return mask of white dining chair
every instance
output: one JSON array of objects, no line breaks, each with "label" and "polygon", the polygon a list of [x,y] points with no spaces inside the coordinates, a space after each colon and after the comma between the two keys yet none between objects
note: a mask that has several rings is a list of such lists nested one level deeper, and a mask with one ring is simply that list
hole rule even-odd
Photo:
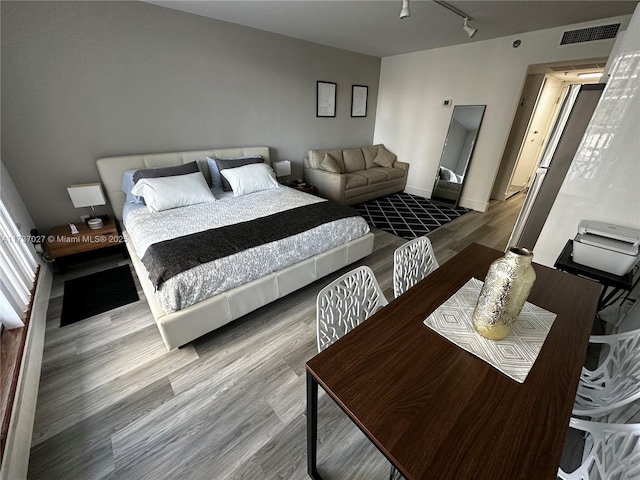
[{"label": "white dining chair", "polygon": [[569,427],[586,433],[585,444],[585,451],[582,457],[582,463],[574,472],[566,473],[562,468],[558,469],[558,478],[565,480],[631,480],[640,478],[640,424],[614,424],[595,422],[572,418]]},{"label": "white dining chair", "polygon": [[431,242],[427,237],[423,236],[412,240],[397,248],[394,253],[394,296],[397,298],[406,291],[433,271],[439,267]]},{"label": "white dining chair", "polygon": [[[372,270],[366,266],[361,266],[339,277],[326,286],[318,293],[316,305],[317,319],[317,344],[319,353],[348,333],[367,319],[384,306],[388,305],[388,301],[384,295],[378,283]],[[391,465],[389,480],[399,480],[405,478]]]},{"label": "white dining chair", "polygon": [[602,417],[613,411],[640,399],[640,328],[629,332],[610,335],[591,336],[589,342],[603,347],[602,353],[604,357],[594,371],[583,367],[573,410],[573,415],[595,418]]},{"label": "white dining chair", "polygon": [[614,333],[621,333],[632,330],[637,329],[640,325],[640,300],[635,300],[625,313],[619,314],[613,326],[614,330]]},{"label": "white dining chair", "polygon": [[366,266],[361,266],[339,277],[326,286],[318,293],[316,306],[317,318],[317,344],[319,353],[371,316],[380,308],[389,304],[379,285],[372,270]]}]

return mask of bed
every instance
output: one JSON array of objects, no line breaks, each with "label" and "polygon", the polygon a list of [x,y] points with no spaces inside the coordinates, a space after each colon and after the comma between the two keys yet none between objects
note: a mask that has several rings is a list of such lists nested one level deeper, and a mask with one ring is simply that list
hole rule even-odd
[{"label": "bed", "polygon": [[[294,204],[296,208],[319,211],[332,203],[287,187],[236,197],[232,194],[222,195],[209,205],[219,210],[212,212],[204,205],[192,205],[165,211],[160,215],[152,215],[147,207],[132,209],[122,188],[124,172],[146,169],[186,165],[196,160],[204,179],[211,180],[206,157],[222,159],[260,156],[270,165],[269,147],[240,147],[233,148],[99,158],[96,163],[105,189],[116,217],[123,227],[123,233],[130,257],[163,340],[168,349],[182,346],[256,309],[282,297],[370,254],[373,248],[373,234],[365,227],[358,226],[358,231],[334,235],[331,224],[325,223],[310,230],[277,240],[290,243],[282,245],[268,241],[274,230],[270,222],[281,204]],[[159,276],[147,259],[147,251],[152,247],[183,241],[171,239],[170,231],[191,239],[223,224],[221,217],[234,217],[236,222],[252,221],[261,228],[267,243],[246,249],[244,258],[237,257],[241,252],[215,260],[226,262],[221,268],[235,268],[235,274],[240,270],[256,270],[258,277],[247,281],[233,277],[233,281],[220,281],[201,299],[201,286],[217,283],[195,268],[175,274],[182,279],[166,281],[195,286],[188,294],[168,294],[169,300],[160,293],[166,286],[158,281]],[[303,246],[303,258],[280,261],[284,253],[292,250],[291,245]],[[303,237],[314,234],[326,240],[323,245],[308,246],[311,237]],[[248,211],[259,212],[254,221],[247,218]],[[259,255],[262,251],[271,255],[267,261]],[[171,219],[172,224],[148,223]],[[286,217],[280,222],[287,227],[291,220]],[[338,222],[350,222],[361,221],[355,217]],[[197,261],[205,253],[192,254]],[[184,225],[175,219],[183,217]],[[127,217],[123,226],[123,211]]]}]

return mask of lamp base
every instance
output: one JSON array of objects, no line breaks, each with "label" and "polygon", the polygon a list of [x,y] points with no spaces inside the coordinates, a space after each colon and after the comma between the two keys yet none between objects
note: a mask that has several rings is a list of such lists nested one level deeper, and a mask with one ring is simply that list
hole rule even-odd
[{"label": "lamp base", "polygon": [[89,221],[93,219],[101,219],[103,222],[104,223],[108,221],[109,219],[109,215],[105,214],[103,215],[99,215],[89,216],[84,219],[85,224],[88,226],[89,226]]},{"label": "lamp base", "polygon": [[87,220],[87,224],[90,229],[97,229],[102,228],[104,224],[102,219],[95,217],[97,218],[92,218]]}]

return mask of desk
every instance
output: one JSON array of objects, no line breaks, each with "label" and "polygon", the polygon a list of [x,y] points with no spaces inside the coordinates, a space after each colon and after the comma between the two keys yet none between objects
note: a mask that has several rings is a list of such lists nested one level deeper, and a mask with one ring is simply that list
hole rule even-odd
[{"label": "desk", "polygon": [[535,264],[537,280],[528,300],[558,315],[525,382],[519,384],[478,358],[458,347],[424,325],[422,321],[472,277],[484,279],[490,263],[504,253],[474,243],[337,342],[307,362],[308,471],[311,478],[320,479],[316,464],[318,383],[408,480],[430,479],[447,480],[555,479],[596,308],[600,285]]},{"label": "desk", "polygon": [[558,269],[576,275],[591,279],[603,285],[598,304],[598,311],[615,302],[614,298],[621,290],[629,293],[640,279],[640,274],[634,281],[633,269],[622,277],[574,262],[572,258],[573,246],[573,240],[568,240],[560,255],[554,265]]}]

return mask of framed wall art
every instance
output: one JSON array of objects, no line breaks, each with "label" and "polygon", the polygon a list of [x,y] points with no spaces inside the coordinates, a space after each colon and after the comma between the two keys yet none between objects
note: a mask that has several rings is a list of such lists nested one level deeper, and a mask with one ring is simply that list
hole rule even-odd
[{"label": "framed wall art", "polygon": [[336,96],[337,84],[332,82],[317,81],[317,104],[316,117],[336,117]]},{"label": "framed wall art", "polygon": [[352,85],[352,94],[351,113],[351,117],[366,117],[367,113],[368,87],[360,85]]}]

